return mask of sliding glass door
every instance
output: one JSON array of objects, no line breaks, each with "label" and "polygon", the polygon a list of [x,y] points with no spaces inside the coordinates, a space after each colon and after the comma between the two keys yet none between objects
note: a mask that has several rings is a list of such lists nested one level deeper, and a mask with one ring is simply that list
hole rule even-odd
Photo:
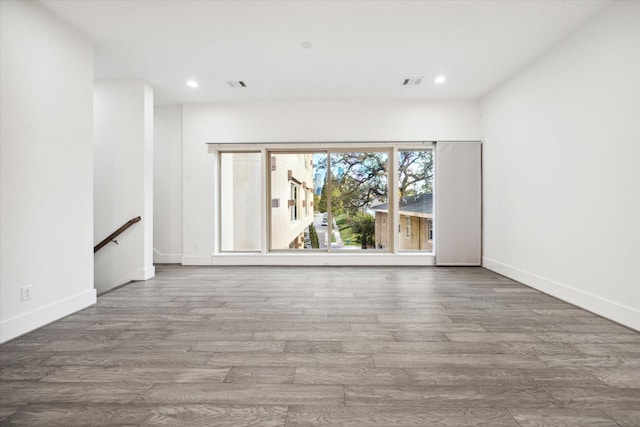
[{"label": "sliding glass door", "polygon": [[388,177],[389,153],[385,151],[362,151],[358,152],[344,152],[330,153],[330,177],[328,184],[330,191],[325,192],[330,196],[328,203],[330,210],[331,248],[335,250],[383,250],[389,248],[389,228],[383,229],[379,227],[379,234],[376,239],[376,209],[388,204]]},{"label": "sliding glass door", "polygon": [[269,152],[268,156],[270,160],[269,181],[269,192],[270,204],[269,211],[270,233],[270,250],[311,250],[326,249],[326,238],[323,227],[321,215],[317,208],[316,203],[323,188],[326,175],[322,174],[323,169],[322,165],[326,164],[327,152]]}]

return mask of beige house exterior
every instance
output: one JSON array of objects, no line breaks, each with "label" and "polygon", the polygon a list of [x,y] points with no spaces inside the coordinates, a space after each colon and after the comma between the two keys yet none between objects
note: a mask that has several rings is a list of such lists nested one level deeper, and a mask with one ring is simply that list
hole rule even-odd
[{"label": "beige house exterior", "polygon": [[313,157],[311,153],[272,153],[270,155],[270,194],[271,234],[270,238],[272,250],[304,248],[304,236],[306,228],[313,222],[314,214],[313,202],[314,198],[314,176]]},{"label": "beige house exterior", "polygon": [[[401,198],[399,205],[400,222],[399,237],[399,249],[402,251],[422,251],[431,252],[433,249],[433,194],[422,194],[421,195]],[[390,235],[389,231],[388,204],[384,203],[371,207],[375,214],[375,239],[377,248],[385,249],[390,246],[389,239]]]}]

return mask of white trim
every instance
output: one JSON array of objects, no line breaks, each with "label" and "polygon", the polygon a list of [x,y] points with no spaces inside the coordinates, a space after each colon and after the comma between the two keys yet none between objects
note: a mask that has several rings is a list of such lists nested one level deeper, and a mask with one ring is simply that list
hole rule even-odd
[{"label": "white trim", "polygon": [[96,289],[91,289],[58,301],[6,320],[0,323],[0,343],[5,342],[74,313],[96,303],[97,299]]},{"label": "white trim", "polygon": [[198,266],[199,265],[212,265],[211,260],[211,255],[183,255],[181,259],[181,264],[184,265]]},{"label": "white trim", "polygon": [[390,244],[390,249],[392,253],[397,254],[400,252],[400,231],[396,232],[396,227],[398,227],[400,223],[400,213],[399,215],[397,192],[399,176],[399,164],[398,166],[399,151],[398,146],[393,146],[388,161],[389,167],[387,173],[387,183],[388,199],[387,203],[388,207],[387,222],[387,238]]},{"label": "white trim", "polygon": [[145,267],[142,267],[137,269],[136,274],[136,278],[133,280],[145,281],[155,277],[155,267],[153,266],[149,266]]},{"label": "white trim", "polygon": [[408,211],[404,211],[400,210],[399,213],[400,215],[408,217],[414,217],[428,219],[432,219],[433,217],[433,213],[425,213]]},{"label": "white trim", "polygon": [[[260,148],[261,157],[263,161],[260,162],[260,171],[261,177],[260,181],[261,187],[260,201],[261,217],[261,253],[264,254],[268,253],[268,244],[271,233],[270,227],[269,227],[272,209],[271,204],[270,181],[271,183],[271,155],[265,147]],[[215,211],[218,216],[219,214],[219,207]],[[215,199],[220,199],[216,195]]]},{"label": "white trim", "polygon": [[[232,251],[221,252],[220,235],[220,208],[221,180],[219,168],[220,153],[260,152],[262,157],[261,168],[262,185],[261,202],[261,216],[262,228],[261,255],[274,255],[271,246],[271,213],[271,163],[272,153],[322,153],[331,154],[357,150],[383,152],[387,154],[389,164],[387,181],[389,214],[387,220],[389,234],[389,255],[396,255],[400,254],[399,233],[394,232],[399,220],[399,214],[396,206],[398,202],[396,192],[390,190],[396,187],[399,167],[397,159],[399,151],[425,151],[432,150],[433,159],[435,159],[434,142],[428,141],[386,141],[344,142],[315,142],[311,141],[291,143],[266,142],[260,143],[221,143],[207,142],[207,152],[214,155],[214,184],[218,194],[214,199],[213,256],[223,255],[229,257],[235,254],[245,259],[246,255]],[[205,262],[201,256],[182,256],[182,265],[226,265],[216,262]],[[297,198],[298,218],[290,223],[296,228],[303,219],[300,207],[300,191],[306,191],[301,189],[300,182],[294,179],[293,182],[298,185]],[[331,193],[328,194],[327,209],[329,224],[328,231],[333,233],[333,218],[331,204]],[[388,265],[433,265],[433,261],[426,264],[422,261],[415,264],[408,264],[404,261],[391,261]],[[331,261],[318,265],[348,265],[343,261]],[[274,265],[272,260],[259,262],[253,265]],[[327,167],[327,176],[331,176],[331,162],[328,156]],[[298,261],[291,261],[275,264],[278,265],[290,265]],[[339,252],[343,258],[342,251],[333,250],[329,247],[328,254]],[[358,265],[375,265],[375,263],[366,262]],[[433,212],[431,216],[413,215],[433,219]],[[370,256],[369,252],[357,256]],[[311,186],[312,194],[316,194]],[[314,203],[313,212],[317,208]],[[304,256],[310,255],[305,251]],[[284,252],[277,255],[284,256]],[[286,256],[293,256],[287,252]],[[250,256],[256,256],[255,252]]]},{"label": "white trim", "polygon": [[475,263],[463,262],[437,262],[438,267],[439,266],[448,267],[477,267],[482,266],[480,263],[476,264]]},{"label": "white trim", "polygon": [[304,141],[284,143],[280,142],[261,142],[237,143],[205,142],[208,148],[208,152],[217,151],[229,151],[233,152],[252,151],[258,151],[264,148],[268,151],[276,151],[280,150],[289,151],[307,150],[308,151],[321,150],[337,152],[341,149],[351,150],[368,149],[378,149],[381,147],[396,147],[402,149],[426,149],[434,147],[434,142],[421,140],[413,141],[393,141],[386,140],[382,141],[336,141],[328,142]]},{"label": "white trim", "polygon": [[155,248],[153,249],[154,253],[153,258],[154,264],[177,264],[181,263],[182,259],[182,254],[164,254],[160,252]]},{"label": "white trim", "polygon": [[483,256],[482,261],[483,267],[508,277],[540,291],[618,323],[638,331],[640,331],[640,311],[628,306],[579,290],[568,285],[557,282],[500,262]]},{"label": "white trim", "polygon": [[222,192],[222,157],[220,151],[216,151],[212,154],[214,155],[213,168],[215,195],[213,198],[214,216],[215,220],[213,222],[213,235],[212,237],[213,247],[215,251],[222,251],[221,237],[222,217],[220,200]]},{"label": "white trim", "polygon": [[[368,253],[350,254],[342,252],[331,254],[325,253],[319,254],[315,253],[271,253],[267,254],[251,253],[239,253],[219,254],[209,257],[208,263],[188,264],[184,262],[186,257],[183,257],[183,265],[205,265],[228,266],[242,265],[267,266],[294,266],[298,265],[309,266],[431,266],[435,265],[433,254],[404,254],[400,255],[387,253],[383,254]],[[198,260],[190,259],[186,261],[202,261],[201,257],[190,257]]]}]

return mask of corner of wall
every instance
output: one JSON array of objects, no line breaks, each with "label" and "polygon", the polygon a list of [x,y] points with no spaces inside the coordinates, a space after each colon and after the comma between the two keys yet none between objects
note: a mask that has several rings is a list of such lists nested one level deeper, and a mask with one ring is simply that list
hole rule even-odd
[{"label": "corner of wall", "polygon": [[482,99],[483,157],[483,266],[546,293],[629,327],[640,330],[640,293],[638,285],[640,252],[638,220],[640,214],[640,156],[638,137],[640,57],[637,52],[640,41],[640,2],[614,2],[601,12]]},{"label": "corner of wall", "polygon": [[567,285],[497,261],[483,256],[482,266],[487,269],[510,278],[537,290],[566,302],[594,313],[640,332],[640,310],[610,300]]},{"label": "corner of wall", "polygon": [[90,306],[96,303],[97,299],[95,288],[77,294],[64,299],[0,322],[0,343],[8,341],[66,316]]}]

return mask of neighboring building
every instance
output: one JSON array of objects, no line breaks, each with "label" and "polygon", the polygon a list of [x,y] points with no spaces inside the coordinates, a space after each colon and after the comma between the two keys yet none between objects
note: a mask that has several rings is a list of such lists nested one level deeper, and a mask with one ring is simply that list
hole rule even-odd
[{"label": "neighboring building", "polygon": [[322,170],[316,170],[314,173],[314,184],[315,192],[314,190],[315,195],[316,195],[320,196],[325,183],[325,179],[326,173]]},{"label": "neighboring building", "polygon": [[271,174],[270,178],[271,194],[271,249],[285,249],[304,248],[304,236],[306,228],[313,222],[314,214],[314,178],[313,153],[298,153],[294,154],[284,153],[271,153]]},{"label": "neighboring building", "polygon": [[[433,194],[422,194],[416,196],[406,197],[402,197],[399,204],[400,224],[399,249],[403,251],[433,251]],[[388,227],[389,222],[388,217],[388,203],[376,205],[371,208],[375,213],[375,233],[376,247],[384,249],[390,247],[389,240],[390,235]]]}]

